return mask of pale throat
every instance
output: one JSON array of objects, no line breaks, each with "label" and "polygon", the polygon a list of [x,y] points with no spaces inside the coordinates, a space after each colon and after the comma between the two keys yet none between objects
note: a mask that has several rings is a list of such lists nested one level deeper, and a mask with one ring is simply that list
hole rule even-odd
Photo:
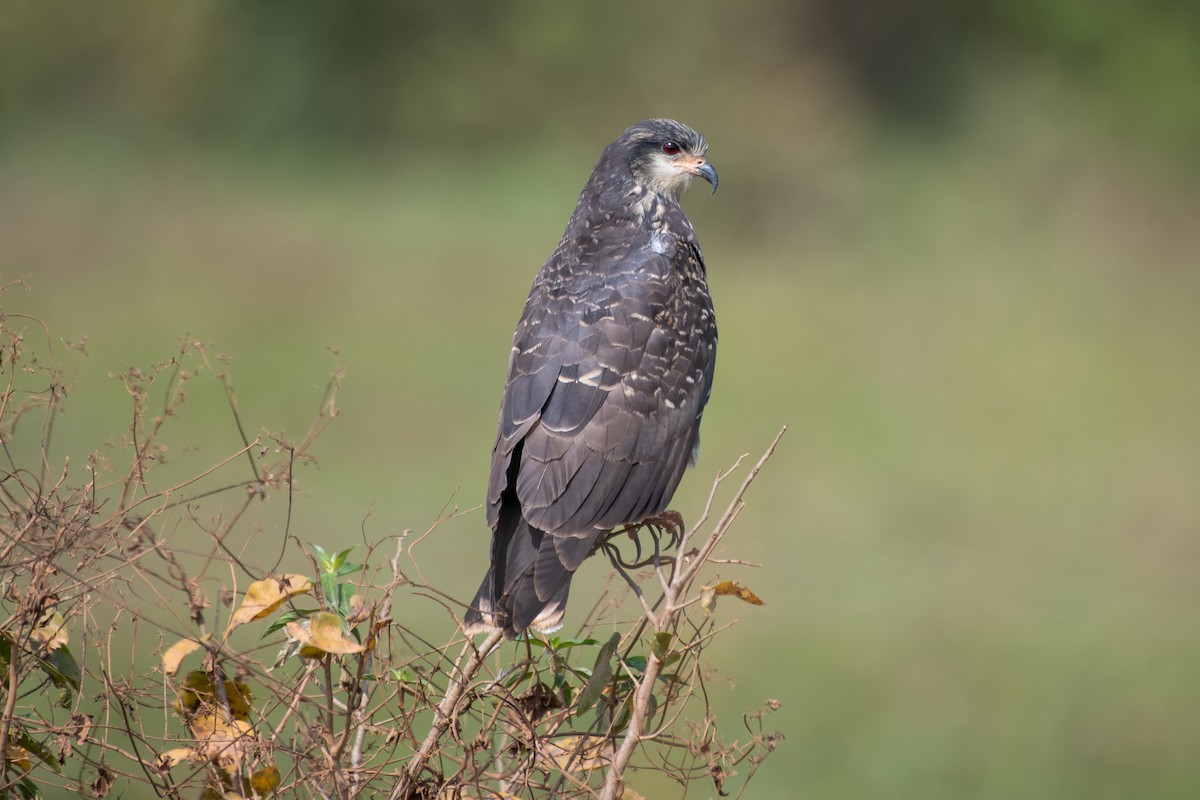
[{"label": "pale throat", "polygon": [[643,180],[650,190],[667,196],[674,200],[678,200],[683,191],[687,189],[695,176],[681,167],[681,165],[663,156],[654,156],[646,166],[643,173]]}]

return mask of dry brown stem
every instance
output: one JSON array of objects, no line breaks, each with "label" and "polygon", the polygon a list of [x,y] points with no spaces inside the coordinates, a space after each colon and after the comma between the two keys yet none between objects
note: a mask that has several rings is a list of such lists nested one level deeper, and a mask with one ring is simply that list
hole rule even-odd
[{"label": "dry brown stem", "polygon": [[[682,532],[674,561],[660,560],[654,566],[663,590],[663,600],[657,613],[643,603],[648,622],[656,633],[669,633],[674,629],[687,602],[685,598],[698,572],[709,560],[743,507],[745,494],[774,451],[788,427],[784,425],[754,466],[730,501],[725,511],[696,553],[690,556],[686,549],[687,533]],[[605,777],[601,800],[615,800],[622,791],[624,774],[642,737],[644,722],[650,711],[650,701],[655,683],[663,666],[663,660],[655,650],[650,651],[642,677],[637,679],[629,724]],[[706,508],[706,515],[723,480],[733,472],[732,468],[715,479]]]}]

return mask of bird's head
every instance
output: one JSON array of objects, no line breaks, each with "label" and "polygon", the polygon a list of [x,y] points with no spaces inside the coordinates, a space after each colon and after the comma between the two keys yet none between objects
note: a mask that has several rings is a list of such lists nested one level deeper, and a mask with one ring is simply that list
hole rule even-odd
[{"label": "bird's head", "polygon": [[676,199],[690,184],[693,178],[698,176],[710,183],[715,194],[718,182],[717,170],[706,159],[708,144],[703,136],[684,124],[668,119],[652,119],[637,124],[628,129],[614,144],[620,145],[634,179],[650,190]]}]

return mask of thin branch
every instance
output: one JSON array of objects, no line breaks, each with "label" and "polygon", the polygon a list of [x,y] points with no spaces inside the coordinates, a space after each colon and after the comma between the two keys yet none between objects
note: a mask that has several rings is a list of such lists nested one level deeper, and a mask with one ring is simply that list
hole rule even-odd
[{"label": "thin branch", "polygon": [[[503,632],[497,629],[491,632],[477,649],[472,641],[468,640],[459,658],[444,697],[436,709],[433,722],[427,735],[389,795],[389,800],[408,800],[426,764],[433,754],[455,715],[457,705],[467,685],[472,681],[488,655],[503,641]],[[466,664],[459,669],[458,664],[469,653]]]},{"label": "thin branch", "polygon": [[[665,601],[657,614],[649,615],[656,632],[669,632],[675,624],[682,609],[677,601],[700,569],[707,561],[744,505],[744,495],[774,451],[787,428],[786,424],[779,432],[747,476],[729,503],[724,513],[696,554],[686,563],[686,552],[681,540],[674,562],[674,573],[670,579],[663,582]],[[628,726],[605,777],[600,800],[616,800],[621,792],[624,774],[643,736],[643,730],[655,684],[662,667],[662,660],[651,649],[642,677],[636,684]],[[639,589],[634,585],[633,590],[642,602],[644,609],[648,610]],[[727,472],[718,477],[718,483],[731,473]],[[664,565],[659,565],[660,575]]]},{"label": "thin branch", "polygon": [[[696,556],[692,559],[691,563],[678,570],[674,581],[675,585],[681,587],[690,582],[709,557],[743,507],[743,497],[765,464],[773,454],[778,444],[788,427],[784,425],[747,476],[727,506],[723,515]],[[681,551],[679,558],[684,557]]]}]

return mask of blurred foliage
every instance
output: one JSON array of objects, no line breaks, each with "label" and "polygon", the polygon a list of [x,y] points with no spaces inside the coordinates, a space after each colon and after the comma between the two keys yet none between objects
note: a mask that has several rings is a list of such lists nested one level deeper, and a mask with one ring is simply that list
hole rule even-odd
[{"label": "blurred foliage", "polygon": [[953,122],[961,112],[980,69],[1036,68],[1056,73],[1075,91],[1089,95],[1102,122],[1161,141],[1169,141],[1184,154],[1187,141],[1200,129],[1200,105],[1190,76],[1200,71],[1200,5],[1184,2],[1138,2],[1131,0],[1095,3],[1079,0],[1040,2],[1001,0],[965,3],[948,0],[909,0],[900,3],[877,0],[843,3],[830,1],[802,4],[820,35],[816,41],[865,94],[871,104],[894,119],[923,124]]},{"label": "blurred foliage", "polygon": [[[734,8],[719,2],[599,3],[436,3],[378,0],[350,3],[213,0],[197,4],[121,0],[101,8],[71,0],[21,0],[8,4],[0,21],[0,129],[11,138],[30,125],[102,126],[135,137],[267,149],[300,146],[353,150],[416,146],[456,151],[521,141],[557,139],[590,122],[612,125],[609,109],[679,93],[714,97],[732,74],[753,97],[756,82],[783,79],[829,83],[882,117],[936,132],[955,126],[982,72],[1032,69],[1056,74],[1070,90],[1088,94],[1099,123],[1192,158],[1200,117],[1194,81],[1200,70],[1200,6],[1189,2],[983,0],[971,3],[936,0],[838,2],[834,0],[748,0]],[[759,108],[750,120],[766,135],[784,110]]]}]

